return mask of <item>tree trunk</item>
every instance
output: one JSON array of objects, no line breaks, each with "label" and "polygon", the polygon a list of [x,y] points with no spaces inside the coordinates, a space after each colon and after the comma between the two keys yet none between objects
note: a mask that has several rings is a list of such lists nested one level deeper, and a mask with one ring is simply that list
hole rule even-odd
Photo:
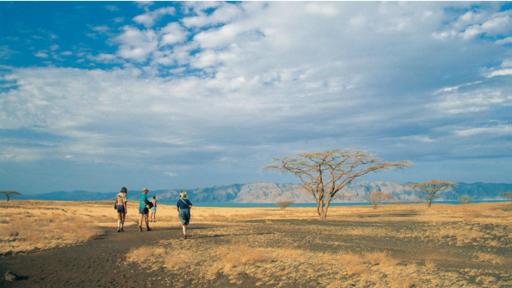
[{"label": "tree trunk", "polygon": [[319,215],[321,220],[326,220],[329,207],[330,207],[330,201],[326,202],[328,203],[321,203],[321,207],[319,206],[321,208],[320,211]]}]

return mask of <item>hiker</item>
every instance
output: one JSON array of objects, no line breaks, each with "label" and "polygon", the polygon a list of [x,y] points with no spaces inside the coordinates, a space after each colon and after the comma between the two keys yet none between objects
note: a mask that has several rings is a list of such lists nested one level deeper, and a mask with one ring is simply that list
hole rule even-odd
[{"label": "hiker", "polygon": [[144,221],[146,225],[147,231],[151,231],[149,224],[148,216],[149,210],[152,206],[151,202],[147,200],[147,195],[149,191],[149,189],[148,188],[144,188],[140,196],[139,205],[139,212],[140,216],[139,225],[139,231],[141,232],[143,231],[142,227],[143,221]]},{"label": "hiker", "polygon": [[122,187],[120,191],[116,196],[114,207],[116,210],[118,214],[118,223],[117,232],[124,232],[124,224],[126,216],[127,210],[127,189],[126,187]]},{"label": "hiker", "polygon": [[179,199],[177,202],[177,209],[180,223],[182,224],[183,238],[186,239],[187,237],[187,225],[189,224],[190,220],[190,210],[192,206],[192,203],[187,199],[187,195],[185,191],[181,191],[179,195]]},{"label": "hiker", "polygon": [[127,195],[128,191],[126,187],[123,186],[121,189],[121,191],[124,195],[125,199],[125,207],[123,215],[123,225],[124,227],[125,218],[126,220],[127,208],[127,201],[128,197]]},{"label": "hiker", "polygon": [[156,213],[157,203],[156,196],[153,196],[151,201],[153,205],[152,209],[151,207],[150,220],[152,222],[156,222]]}]

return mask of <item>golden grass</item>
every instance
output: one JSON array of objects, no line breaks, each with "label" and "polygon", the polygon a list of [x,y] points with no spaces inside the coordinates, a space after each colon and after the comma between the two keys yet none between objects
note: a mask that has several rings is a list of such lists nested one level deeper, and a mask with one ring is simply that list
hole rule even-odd
[{"label": "golden grass", "polygon": [[[436,205],[431,210],[419,205],[386,205],[376,211],[369,207],[333,207],[329,222],[333,225],[301,225],[315,222],[314,210],[307,208],[293,208],[283,211],[274,209],[194,208],[193,223],[212,224],[211,228],[192,231],[196,239],[162,241],[158,246],[166,249],[161,260],[154,259],[155,265],[178,273],[185,271],[197,279],[193,286],[213,286],[221,279],[226,279],[231,285],[273,287],[307,286],[330,287],[456,287],[505,286],[512,284],[511,275],[505,268],[511,262],[494,254],[479,252],[465,258],[456,254],[446,256],[444,252],[408,251],[409,256],[404,258],[381,248],[387,245],[371,248],[377,251],[363,252],[353,252],[348,249],[355,244],[346,242],[347,237],[377,241],[408,241],[441,248],[472,247],[482,249],[510,247],[510,242],[498,240],[512,231],[510,213],[499,209],[502,204],[454,205]],[[445,270],[448,262],[469,263],[476,260],[484,265],[493,265],[500,268],[468,268],[464,270]],[[186,257],[180,256],[180,250],[188,251]],[[140,261],[127,259],[128,263]],[[492,275],[501,275],[501,280]],[[222,240],[212,242],[216,237]],[[298,232],[301,237],[293,237]]]},{"label": "golden grass", "polygon": [[25,251],[36,249],[44,249],[77,243],[86,240],[95,235],[100,231],[90,218],[83,215],[77,215],[79,208],[65,206],[61,206],[49,203],[38,203],[30,201],[25,202],[15,201],[11,201],[8,207],[5,203],[1,206],[0,219],[0,254],[11,252],[15,253]]},{"label": "golden grass", "polygon": [[[192,241],[181,243],[189,253],[185,256],[172,248],[179,245],[180,240],[172,240],[162,243],[161,247],[166,247],[166,251],[159,255],[169,255],[160,260],[154,257],[144,259],[139,257],[127,258],[127,262],[138,263],[145,267],[163,267],[176,273],[187,271],[188,275],[199,280],[194,286],[205,286],[212,285],[216,279],[227,278],[231,285],[247,286],[251,283],[256,286],[273,287],[290,287],[297,283],[307,283],[309,287],[314,283],[320,287],[419,287],[455,287],[454,283],[464,283],[462,277],[455,273],[445,272],[432,266],[420,266],[412,263],[400,265],[398,260],[384,252],[364,253],[331,253],[313,252],[296,249],[277,249],[252,247],[241,244],[235,244],[223,245],[209,249],[199,248],[198,243],[192,244]],[[147,249],[143,247],[132,250],[129,255],[136,254]],[[147,263],[148,259],[153,259],[153,264]]]},{"label": "golden grass", "polygon": [[[318,221],[313,208],[218,208],[194,207],[192,211],[191,240],[164,240],[156,245],[136,248],[127,253],[126,260],[151,270],[164,269],[176,274],[189,273],[195,282],[182,284],[177,276],[177,287],[191,285],[197,287],[216,286],[219,282],[242,286],[285,287],[295,286],[344,287],[512,287],[512,276],[509,271],[511,253],[502,256],[499,251],[509,251],[512,247],[512,209],[508,209],[508,204],[492,203],[461,205],[434,205],[430,210],[424,205],[384,205],[376,209],[369,207],[332,207],[327,222]],[[27,251],[74,244],[88,239],[106,228],[115,230],[117,215],[109,203],[85,203],[30,201],[13,201],[0,203],[0,253]],[[151,224],[156,228],[179,227],[175,206],[159,205],[156,223]],[[127,222],[134,230],[139,215],[130,200]],[[203,225],[203,229],[193,229]]]},{"label": "golden grass", "polygon": [[477,261],[481,261],[489,263],[496,265],[501,265],[505,263],[505,259],[502,257],[494,254],[481,252],[478,252],[474,254],[475,258]]}]

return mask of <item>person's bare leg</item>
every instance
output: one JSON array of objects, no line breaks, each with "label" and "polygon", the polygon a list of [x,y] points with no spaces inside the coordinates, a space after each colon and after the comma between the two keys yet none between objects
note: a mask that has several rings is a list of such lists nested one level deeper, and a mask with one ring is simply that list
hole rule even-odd
[{"label": "person's bare leg", "polygon": [[122,213],[118,213],[118,221],[117,232],[120,232],[121,228],[122,218]]},{"label": "person's bare leg", "polygon": [[125,213],[121,213],[121,231],[124,231],[124,226],[126,215]]},{"label": "person's bare leg", "polygon": [[182,227],[183,237],[186,238],[187,236],[187,225],[182,225]]},{"label": "person's bare leg", "polygon": [[144,219],[145,217],[145,220],[147,231],[150,231],[151,230],[149,226],[149,223],[148,214],[145,214]]},{"label": "person's bare leg", "polygon": [[145,214],[140,214],[139,225],[139,231],[142,232],[142,226],[144,215]]}]

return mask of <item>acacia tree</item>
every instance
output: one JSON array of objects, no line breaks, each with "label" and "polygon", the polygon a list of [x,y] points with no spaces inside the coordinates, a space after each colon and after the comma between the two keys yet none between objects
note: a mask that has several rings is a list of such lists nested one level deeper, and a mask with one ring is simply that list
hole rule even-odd
[{"label": "acacia tree", "polygon": [[16,191],[0,191],[0,194],[2,194],[6,197],[6,201],[9,201],[12,196],[17,196],[22,194]]},{"label": "acacia tree", "polygon": [[501,196],[503,196],[511,200],[512,200],[512,192],[505,192],[501,194],[503,195]]},{"label": "acacia tree", "polygon": [[445,191],[450,189],[453,188],[454,184],[453,183],[449,181],[437,180],[431,180],[413,185],[414,189],[416,189],[424,193],[426,193],[426,197],[428,202],[428,207],[430,208],[432,204],[433,199],[435,198],[437,193],[441,191]]},{"label": "acacia tree", "polygon": [[401,168],[409,165],[409,161],[391,162],[385,162],[380,160],[367,152],[361,151],[336,149],[322,152],[306,153],[280,158],[274,158],[272,163],[266,167],[269,169],[283,171],[293,174],[299,178],[304,189],[314,197],[317,205],[317,213],[320,218],[325,220],[331,202],[338,193],[344,193],[343,189],[354,180],[369,173],[393,167],[397,167]]},{"label": "acacia tree", "polygon": [[375,210],[379,204],[386,200],[392,199],[393,198],[392,195],[381,191],[371,191],[368,195],[368,200]]}]

